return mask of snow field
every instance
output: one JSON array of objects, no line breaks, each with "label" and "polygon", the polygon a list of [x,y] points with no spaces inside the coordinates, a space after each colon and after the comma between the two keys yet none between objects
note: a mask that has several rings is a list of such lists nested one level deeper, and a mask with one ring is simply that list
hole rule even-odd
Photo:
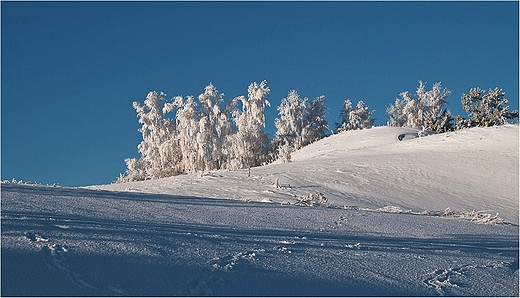
[{"label": "snow field", "polygon": [[[324,139],[303,148],[294,154],[291,163],[277,163],[251,169],[251,177],[247,177],[247,170],[206,172],[148,181],[77,188],[34,186],[3,182],[1,195],[2,295],[45,296],[454,296],[519,296],[518,245],[518,125],[506,125],[501,127],[479,128],[417,138],[418,130],[387,127],[341,133]],[[470,221],[475,214],[494,216],[497,211],[506,224],[480,224]],[[299,203],[312,198],[312,208]]]},{"label": "snow field", "polygon": [[[9,266],[2,266],[2,295],[167,295],[225,295],[240,296],[263,295],[381,295],[518,295],[518,281],[518,227],[511,225],[480,225],[465,221],[417,215],[317,207],[303,207],[287,205],[170,196],[8,185],[2,185],[2,258]],[[43,281],[35,282],[28,277],[26,269],[44,277]]]}]

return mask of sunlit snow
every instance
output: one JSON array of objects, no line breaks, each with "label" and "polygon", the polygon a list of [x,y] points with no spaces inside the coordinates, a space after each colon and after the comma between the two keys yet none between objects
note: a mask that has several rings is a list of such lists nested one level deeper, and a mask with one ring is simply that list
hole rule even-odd
[{"label": "sunlit snow", "polygon": [[518,296],[519,277],[518,262],[518,125],[506,125],[501,127],[479,128],[419,137],[415,129],[384,127],[342,133],[325,138],[294,153],[289,164],[279,162],[251,169],[251,177],[246,170],[198,173],[148,181],[77,188],[53,187],[2,183],[2,295],[55,296],[97,295],[110,296],[317,296],[396,296]]}]

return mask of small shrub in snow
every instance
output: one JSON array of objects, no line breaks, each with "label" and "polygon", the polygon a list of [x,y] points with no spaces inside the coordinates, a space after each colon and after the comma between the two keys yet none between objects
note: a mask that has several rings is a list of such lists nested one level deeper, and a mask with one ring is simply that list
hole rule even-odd
[{"label": "small shrub in snow", "polygon": [[484,211],[476,211],[474,210],[470,212],[452,211],[449,207],[442,211],[431,211],[415,212],[411,210],[406,210],[399,207],[393,206],[387,206],[380,208],[376,209],[366,208],[361,208],[354,206],[343,206],[343,209],[350,210],[360,210],[381,212],[388,213],[411,214],[433,216],[440,217],[453,218],[457,218],[463,220],[467,220],[479,224],[505,224],[505,221],[499,217],[498,212],[494,215],[487,213]]},{"label": "small shrub in snow", "polygon": [[304,206],[311,207],[315,205],[320,205],[326,203],[328,201],[325,196],[322,193],[316,192],[308,195],[304,197],[301,197],[298,202],[295,203],[295,205],[300,206]]},{"label": "small shrub in snow", "polygon": [[433,131],[427,130],[423,128],[423,129],[416,134],[420,137],[425,137],[430,135],[437,134],[437,133]]},{"label": "small shrub in snow", "polygon": [[410,213],[413,211],[411,210],[405,210],[399,207],[393,206],[387,206],[380,208],[376,209],[376,211],[388,213]]},{"label": "small shrub in snow", "polygon": [[7,180],[3,180],[2,179],[1,184],[14,184],[32,186],[47,186],[56,187],[60,185],[56,183],[50,184],[45,184],[34,182],[29,181],[17,180],[14,177],[11,181]]},{"label": "small shrub in snow", "polygon": [[497,213],[494,215],[487,213],[483,211],[476,211],[474,210],[470,212],[452,211],[449,207],[444,210],[445,211],[430,212],[428,215],[444,217],[452,218],[456,218],[466,220],[480,224],[503,224],[505,223],[503,219],[499,217],[499,214]]}]

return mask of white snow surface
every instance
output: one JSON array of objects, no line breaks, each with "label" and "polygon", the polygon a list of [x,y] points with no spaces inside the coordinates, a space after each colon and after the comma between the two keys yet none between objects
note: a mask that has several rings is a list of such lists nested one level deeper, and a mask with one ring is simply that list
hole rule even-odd
[{"label": "white snow surface", "polygon": [[[36,186],[2,183],[1,200],[2,296],[332,296],[519,296],[518,201],[518,125],[506,125],[501,127],[477,128],[417,138],[418,130],[390,127],[379,127],[334,135],[303,148],[294,154],[290,163],[276,163],[251,169],[251,177],[247,177],[247,170],[200,173],[149,181],[75,188]],[[433,216],[441,214],[447,207],[464,215],[475,211],[501,217],[506,224],[481,224],[460,218]],[[315,192],[328,199],[309,207],[293,204]]]},{"label": "white snow surface", "polygon": [[[519,128],[516,124],[496,127],[469,129],[417,138],[418,130],[398,127],[376,127],[365,130],[349,131],[328,137],[301,149],[292,156],[292,162],[283,164],[279,162],[251,169],[251,177],[247,178],[248,170],[196,173],[149,181],[97,186],[92,188],[110,190],[155,193],[212,198],[234,199],[252,201],[294,202],[299,198],[313,192],[321,192],[334,206],[355,206],[371,208],[378,208],[389,205],[420,211],[443,210],[449,206],[452,210],[469,212],[473,210],[496,214],[512,223],[518,223],[519,201]],[[279,189],[274,188],[277,178],[280,185]]]}]

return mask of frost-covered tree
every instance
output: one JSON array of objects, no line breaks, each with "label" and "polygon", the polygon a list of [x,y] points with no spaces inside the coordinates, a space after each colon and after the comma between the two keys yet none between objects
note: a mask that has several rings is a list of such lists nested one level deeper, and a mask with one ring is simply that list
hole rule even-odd
[{"label": "frost-covered tree", "polygon": [[339,118],[340,116],[341,122],[339,123],[335,123],[336,127],[336,132],[347,131],[345,130],[350,130],[350,113],[353,109],[352,103],[350,99],[346,99],[343,104],[342,108],[340,109],[340,113]]},{"label": "frost-covered tree", "polygon": [[120,177],[120,180],[133,181],[165,177],[177,173],[177,169],[175,166],[179,161],[178,147],[176,141],[176,131],[175,122],[165,118],[165,114],[171,111],[167,105],[165,105],[165,98],[166,94],[153,91],[148,93],[143,106],[135,101],[133,105],[142,126],[139,130],[141,132],[143,140],[138,146],[138,150],[141,155],[141,159],[126,159],[127,169],[127,173],[126,178]]},{"label": "frost-covered tree", "polygon": [[294,145],[289,143],[288,139],[284,138],[277,142],[278,149],[277,152],[278,157],[282,162],[286,163],[291,161],[291,155],[294,151]]},{"label": "frost-covered tree", "polygon": [[325,121],[326,108],[324,103],[325,97],[323,95],[316,98],[311,102],[306,105],[305,113],[303,119],[303,125],[301,134],[302,142],[302,146],[305,146],[318,140],[324,138],[327,134],[329,128],[326,119]]},{"label": "frost-covered tree", "polygon": [[469,119],[466,119],[460,116],[457,116],[457,128],[466,128],[480,126],[491,126],[504,124],[508,123],[508,120],[514,119],[519,117],[519,112],[516,110],[509,112],[508,101],[503,90],[497,87],[494,90],[490,88],[487,93],[478,87],[470,89],[469,94],[463,94],[461,98],[462,107],[469,115]]},{"label": "frost-covered tree", "polygon": [[225,137],[229,131],[230,124],[228,119],[225,114],[222,113],[220,105],[223,101],[224,94],[218,92],[218,91],[214,85],[210,83],[205,89],[204,93],[199,95],[198,99],[200,104],[200,113],[199,132],[197,136],[197,140],[199,147],[199,154],[205,165],[205,170],[211,170],[220,169],[225,158],[223,154],[222,147]]},{"label": "frost-covered tree", "polygon": [[187,96],[185,99],[181,96],[177,96],[174,100],[179,108],[176,114],[176,122],[179,141],[179,145],[182,156],[181,168],[183,173],[189,173],[198,171],[204,169],[203,159],[200,156],[199,142],[197,142],[197,138],[200,129],[197,105],[193,96]]},{"label": "frost-covered tree", "polygon": [[116,182],[118,183],[134,181],[141,181],[146,179],[147,178],[146,167],[142,159],[132,158],[128,158],[124,160],[127,167],[127,169],[125,175],[122,174],[121,173]]},{"label": "frost-covered tree", "polygon": [[228,101],[225,105],[221,115],[221,121],[225,118],[228,122],[227,132],[224,134],[222,134],[222,153],[223,159],[221,163],[221,169],[238,169],[243,168],[239,154],[237,152],[238,148],[237,143],[237,127],[235,123],[235,115],[238,115],[239,111],[237,106],[238,102],[238,98],[234,98]]},{"label": "frost-covered tree", "polygon": [[386,112],[387,112],[388,120],[387,125],[390,126],[401,127],[405,125],[407,121],[406,115],[404,112],[404,108],[405,104],[404,100],[401,100],[397,98],[396,99],[394,104],[387,107]]},{"label": "frost-covered tree", "polygon": [[259,84],[255,82],[251,83],[248,88],[248,97],[240,96],[233,99],[230,107],[227,109],[231,111],[232,119],[236,127],[236,133],[228,138],[226,143],[233,146],[230,150],[234,154],[230,157],[234,160],[231,163],[233,167],[248,168],[260,165],[265,162],[268,155],[269,145],[267,134],[262,130],[265,125],[265,107],[270,105],[267,97],[270,91],[265,80]]},{"label": "frost-covered tree", "polygon": [[419,81],[419,86],[416,91],[415,96],[406,90],[400,94],[405,105],[403,109],[406,119],[406,123],[404,126],[435,131],[442,131],[446,125],[441,125],[442,117],[448,115],[449,111],[443,111],[443,107],[447,104],[446,97],[450,95],[451,91],[442,87],[440,82],[434,83],[432,90],[426,91],[426,85],[421,81]]},{"label": "frost-covered tree", "polygon": [[281,103],[277,108],[279,113],[279,117],[275,119],[276,135],[275,137],[278,144],[279,156],[285,161],[290,161],[290,153],[302,147],[302,142],[301,136],[303,124],[303,119],[306,107],[306,98],[302,100],[296,90],[290,90],[287,97],[282,99]]},{"label": "frost-covered tree", "polygon": [[278,150],[278,158],[285,162],[290,161],[290,154],[295,151],[311,143],[324,137],[328,130],[328,125],[325,119],[326,110],[324,104],[324,96],[318,97],[309,103],[307,98],[302,99],[296,90],[291,90],[286,98],[283,98],[277,109],[279,112],[279,117],[275,119],[275,126],[277,129],[275,139],[275,143]]},{"label": "frost-covered tree", "polygon": [[445,109],[438,118],[433,130],[437,132],[445,132],[454,130],[454,124],[453,122],[455,119],[449,110]]},{"label": "frost-covered tree", "polygon": [[374,110],[370,110],[367,105],[366,107],[364,102],[360,100],[357,104],[355,108],[353,108],[352,103],[349,99],[345,100],[342,108],[340,112],[341,123],[336,123],[337,132],[369,128],[373,125],[374,119],[371,117]]},{"label": "frost-covered tree", "polygon": [[364,102],[360,100],[357,104],[355,109],[350,112],[349,120],[351,129],[363,129],[370,128],[373,124],[374,120],[371,116],[374,110],[370,110],[367,105],[366,107]]}]

